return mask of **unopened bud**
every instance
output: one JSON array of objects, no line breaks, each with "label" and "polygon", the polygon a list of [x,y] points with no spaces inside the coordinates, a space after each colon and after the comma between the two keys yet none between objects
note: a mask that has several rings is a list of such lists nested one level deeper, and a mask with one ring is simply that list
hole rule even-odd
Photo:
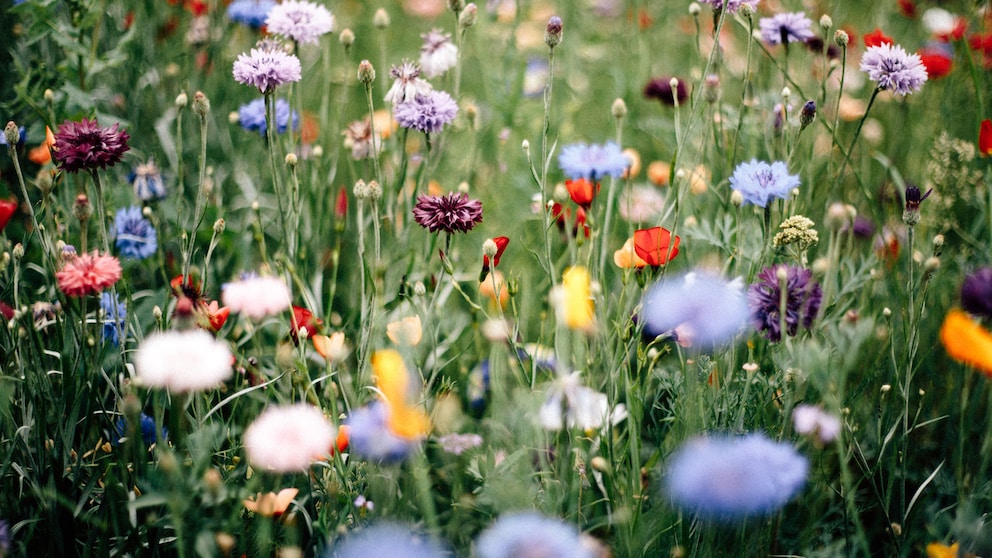
[{"label": "unopened bud", "polygon": [[368,196],[368,187],[364,180],[360,179],[355,183],[353,189],[353,193],[356,199],[361,200],[365,200]]},{"label": "unopened bud", "polygon": [[847,32],[843,30],[839,29],[834,33],[834,43],[839,47],[844,48],[849,44],[850,38]]},{"label": "unopened bud", "polygon": [[54,92],[50,89],[45,89],[45,90],[43,94],[44,99],[47,104],[53,104],[54,102]]},{"label": "unopened bud", "polygon": [[214,234],[219,235],[223,234],[225,230],[226,226],[226,221],[222,218],[218,218],[215,222],[213,226],[213,230]]},{"label": "unopened bud", "polygon": [[380,185],[377,181],[373,180],[368,183],[367,188],[367,198],[374,202],[379,200],[382,196],[382,189]]},{"label": "unopened bud", "polygon": [[391,23],[389,14],[384,8],[380,8],[374,13],[373,20],[373,25],[378,29],[384,29],[388,27]]},{"label": "unopened bud", "polygon": [[817,111],[817,107],[814,100],[808,100],[803,106],[800,113],[800,123],[801,129],[805,129],[810,124],[814,121]]},{"label": "unopened bud", "polygon": [[496,243],[492,238],[487,238],[484,242],[482,246],[482,251],[483,255],[491,258],[495,256],[498,251],[498,247]]},{"label": "unopened bud", "polygon": [[945,238],[942,234],[938,234],[933,237],[933,238],[932,242],[934,247],[937,248],[943,246]]},{"label": "unopened bud", "polygon": [[940,266],[940,261],[939,257],[935,256],[931,256],[925,260],[924,265],[925,271],[929,272],[933,272],[937,270]]},{"label": "unopened bud", "polygon": [[362,60],[359,65],[357,75],[359,82],[367,85],[372,83],[375,78],[375,71],[371,63],[367,60]]},{"label": "unopened bud", "polygon": [[744,18],[750,19],[754,15],[755,9],[754,5],[747,3],[742,3],[738,11]]},{"label": "unopened bud", "polygon": [[691,16],[695,17],[699,15],[701,11],[701,5],[697,2],[691,2],[688,8],[688,11]]},{"label": "unopened bud", "polygon": [[448,0],[447,4],[448,4],[449,9],[455,12],[459,12],[463,10],[466,6],[464,0]]},{"label": "unopened bud", "polygon": [[743,193],[739,190],[734,189],[731,194],[730,199],[731,204],[735,206],[735,207],[739,207],[743,205],[744,201]]},{"label": "unopened bud", "polygon": [[548,47],[553,49],[562,42],[563,34],[563,22],[559,16],[552,16],[547,23],[545,37],[545,42]]},{"label": "unopened bud", "polygon": [[92,213],[92,209],[87,194],[79,194],[76,198],[73,205],[73,214],[80,222],[84,222],[88,220]]},{"label": "unopened bud", "polygon": [[285,164],[289,167],[295,167],[298,163],[298,156],[294,153],[288,153],[285,157]]},{"label": "unopened bud", "polygon": [[339,37],[339,43],[344,47],[346,51],[352,46],[355,40],[355,35],[353,31],[349,28],[345,28],[340,32]]},{"label": "unopened bud", "polygon": [[193,111],[202,118],[209,112],[211,107],[209,99],[203,92],[198,91],[194,94],[193,105]]},{"label": "unopened bud", "polygon": [[175,99],[174,104],[176,108],[183,108],[187,106],[188,102],[188,97],[185,92],[181,92]]},{"label": "unopened bud", "polygon": [[423,282],[418,281],[414,284],[413,288],[413,292],[415,296],[421,297],[426,295],[426,288]]},{"label": "unopened bud", "polygon": [[530,145],[529,140],[525,139],[521,142],[521,147],[525,154],[529,159],[530,156]]},{"label": "unopened bud", "polygon": [[783,99],[783,100],[788,101],[788,100],[791,96],[791,89],[787,86],[782,89],[781,95]]},{"label": "unopened bud", "polygon": [[832,18],[828,15],[824,13],[819,20],[819,24],[822,29],[827,30],[833,27],[833,23]]},{"label": "unopened bud", "polygon": [[20,132],[15,122],[9,120],[4,130],[4,138],[9,148],[12,149],[18,144],[20,137]]},{"label": "unopened bud", "polygon": [[458,25],[462,30],[470,28],[477,22],[478,14],[478,10],[475,3],[469,3],[464,8],[459,15]]},{"label": "unopened bud", "polygon": [[23,258],[25,251],[24,247],[22,243],[16,243],[12,250],[12,255],[14,260],[17,261]]},{"label": "unopened bud", "polygon": [[153,312],[153,318],[157,321],[162,319],[163,313],[161,308],[157,304],[153,309],[152,314]]}]

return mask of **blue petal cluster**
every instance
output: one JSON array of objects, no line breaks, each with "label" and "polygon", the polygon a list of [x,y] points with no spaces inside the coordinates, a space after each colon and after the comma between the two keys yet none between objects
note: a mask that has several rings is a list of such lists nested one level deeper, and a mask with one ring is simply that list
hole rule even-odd
[{"label": "blue petal cluster", "polygon": [[126,304],[118,297],[115,303],[110,292],[104,291],[101,295],[100,307],[104,316],[101,341],[105,341],[109,340],[114,346],[118,346],[120,341],[119,333],[123,332],[126,333]]},{"label": "blue petal cluster", "polygon": [[[147,447],[157,442],[158,439],[167,440],[168,429],[163,426],[156,437],[156,425],[152,417],[143,412],[139,416],[139,427],[142,440]],[[114,445],[119,445],[127,433],[127,420],[122,416],[115,424],[116,437],[114,440]]]},{"label": "blue petal cluster", "polygon": [[674,338],[681,344],[706,350],[728,342],[744,327],[749,315],[743,291],[743,285],[729,282],[709,273],[689,273],[684,276],[666,278],[649,288],[644,295],[641,314],[637,318],[644,323],[643,332],[645,337],[653,339],[660,335],[667,335]]},{"label": "blue petal cluster", "polygon": [[122,256],[134,259],[143,259],[155,254],[157,247],[157,237],[156,230],[148,220],[143,217],[141,207],[132,206],[118,211],[115,217],[115,244]]},{"label": "blue petal cluster", "polygon": [[742,163],[737,166],[729,181],[732,188],[740,192],[745,203],[750,203],[763,208],[774,198],[787,199],[792,189],[801,185],[798,176],[788,174],[788,169],[785,163],[777,161],[771,164],[753,159],[749,162]]},{"label": "blue petal cluster", "polygon": [[143,202],[156,200],[165,198],[167,193],[163,179],[159,170],[153,160],[144,164],[140,164],[129,174],[128,179],[131,183],[136,197]]},{"label": "blue petal cluster", "polygon": [[545,558],[592,558],[592,552],[582,544],[578,529],[559,520],[546,517],[535,512],[522,512],[502,515],[476,539],[476,550],[479,558],[512,558],[526,556],[533,556]]},{"label": "blue petal cluster", "polygon": [[576,179],[585,178],[595,182],[605,176],[620,177],[630,165],[630,161],[617,143],[611,141],[602,145],[596,144],[587,145],[583,143],[568,145],[562,148],[559,158],[559,166],[569,179]]},{"label": "blue petal cluster", "polygon": [[407,528],[396,524],[385,523],[369,527],[348,536],[333,546],[324,558],[357,558],[380,557],[425,558],[440,558],[448,555],[440,546],[427,537],[413,533]]},{"label": "blue petal cluster", "polygon": [[[239,125],[244,129],[250,131],[258,131],[260,135],[264,137],[267,130],[265,102],[264,98],[257,98],[254,100],[241,106],[238,111],[239,119]],[[277,125],[277,133],[285,133],[290,121],[290,114],[292,114],[292,126],[294,130],[298,129],[299,119],[298,113],[291,110],[289,103],[284,99],[280,98],[275,100],[275,117]]]},{"label": "blue petal cluster", "polygon": [[388,420],[388,409],[385,405],[378,402],[374,402],[365,407],[355,409],[344,423],[349,426],[348,436],[350,449],[358,456],[365,459],[382,462],[400,462],[419,446],[419,441],[407,439],[396,435],[389,427]]},{"label": "blue petal cluster", "polygon": [[807,479],[809,464],[807,458],[790,445],[773,441],[762,434],[751,434],[740,437],[714,436],[694,438],[684,443],[671,458],[666,479],[666,491],[673,505],[706,519],[728,522],[771,513],[779,509],[800,491]]},{"label": "blue petal cluster", "polygon": [[235,0],[226,8],[226,14],[229,19],[234,22],[243,24],[256,29],[260,28],[265,22],[271,9],[278,4],[272,0]]}]

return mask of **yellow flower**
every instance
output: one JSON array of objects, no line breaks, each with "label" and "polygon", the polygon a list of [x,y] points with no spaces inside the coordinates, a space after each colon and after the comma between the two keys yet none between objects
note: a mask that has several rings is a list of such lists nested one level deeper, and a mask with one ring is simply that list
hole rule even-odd
[{"label": "yellow flower", "polygon": [[926,549],[927,557],[930,558],[957,558],[959,545],[958,543],[949,546],[939,543],[932,543],[927,545]]},{"label": "yellow flower", "polygon": [[282,490],[278,493],[270,492],[263,494],[259,492],[254,500],[244,500],[243,503],[246,509],[260,515],[268,517],[276,516],[285,513],[292,501],[297,495],[299,490],[295,488],[287,488]]},{"label": "yellow flower", "polygon": [[562,284],[553,296],[559,319],[567,328],[590,332],[594,326],[594,303],[591,295],[590,274],[586,268],[579,266],[574,266],[564,270]]},{"label": "yellow flower", "polygon": [[948,354],[957,361],[974,367],[992,378],[992,336],[964,312],[954,309],[948,312],[940,332],[940,337]]},{"label": "yellow flower", "polygon": [[429,427],[428,417],[420,407],[409,404],[408,400],[411,392],[411,375],[407,369],[400,354],[394,350],[382,350],[373,354],[371,362],[376,379],[376,384],[389,409],[389,428],[398,436],[410,439],[419,438],[427,434]]}]

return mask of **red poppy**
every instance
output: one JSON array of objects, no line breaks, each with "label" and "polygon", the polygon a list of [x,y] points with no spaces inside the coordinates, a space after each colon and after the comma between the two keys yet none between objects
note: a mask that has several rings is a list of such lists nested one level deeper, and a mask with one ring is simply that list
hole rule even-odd
[{"label": "red poppy", "polygon": [[969,45],[972,50],[981,52],[984,58],[984,67],[989,68],[992,64],[992,33],[972,35],[969,39]]},{"label": "red poppy", "polygon": [[875,46],[880,46],[886,43],[890,44],[895,44],[894,40],[890,37],[886,35],[877,27],[873,32],[864,35],[863,39],[865,47],[868,48]]},{"label": "red poppy", "polygon": [[323,321],[315,316],[308,309],[299,306],[293,305],[293,326],[290,332],[294,342],[298,342],[298,333],[300,329],[305,327],[309,335],[315,334],[320,332],[323,325]]},{"label": "red poppy", "polygon": [[916,3],[912,0],[898,0],[898,4],[901,12],[905,17],[910,18],[916,18]]},{"label": "red poppy", "polygon": [[953,63],[953,56],[940,46],[934,45],[928,45],[918,50],[918,54],[926,70],[929,79],[938,79],[943,77],[950,73]]},{"label": "red poppy", "polygon": [[230,309],[227,307],[219,307],[218,301],[212,301],[204,307],[204,313],[206,316],[206,322],[209,326],[210,329],[216,333],[223,327],[230,313]]},{"label": "red poppy", "polygon": [[648,264],[654,267],[664,265],[677,256],[680,237],[676,236],[673,242],[671,232],[661,227],[653,227],[648,229],[636,230],[634,234],[634,246],[636,254]]},{"label": "red poppy", "polygon": [[992,156],[992,120],[988,119],[984,119],[980,125],[979,137],[978,141],[980,153],[984,156]]},{"label": "red poppy", "polygon": [[4,229],[20,205],[15,201],[11,200],[0,200],[0,232]]},{"label": "red poppy", "polygon": [[590,207],[593,200],[600,190],[600,184],[584,178],[572,180],[566,180],[565,185],[573,202],[581,207],[586,208]]},{"label": "red poppy", "polygon": [[[497,251],[493,258],[493,262],[492,267],[495,268],[499,263],[501,257],[509,242],[509,238],[504,236],[491,238],[496,245]],[[483,254],[483,260],[482,269],[480,273],[480,283],[483,282],[488,274],[490,267],[489,265],[490,259],[488,255]]]}]

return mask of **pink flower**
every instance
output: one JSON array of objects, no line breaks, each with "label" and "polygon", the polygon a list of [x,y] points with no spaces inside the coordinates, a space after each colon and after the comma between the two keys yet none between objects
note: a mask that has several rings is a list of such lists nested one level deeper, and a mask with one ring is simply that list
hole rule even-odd
[{"label": "pink flower", "polygon": [[334,428],[319,409],[307,404],[297,404],[291,406],[271,407],[264,411],[247,429],[244,436],[244,444],[248,457],[254,466],[273,472],[284,473],[302,472],[308,470],[312,462],[322,459],[329,455],[335,440]]},{"label": "pink flower", "polygon": [[122,270],[119,261],[115,257],[93,251],[92,253],[80,255],[67,261],[61,270],[56,273],[56,277],[59,287],[67,296],[76,297],[99,293],[104,289],[114,284],[121,278]]},{"label": "pink flower", "polygon": [[283,281],[277,278],[251,275],[235,282],[228,283],[223,286],[222,302],[233,312],[240,313],[250,318],[259,319],[272,315],[276,315],[289,308],[291,301],[289,288]]},{"label": "pink flower", "polygon": [[183,393],[213,389],[221,384],[232,375],[232,354],[227,344],[217,340],[209,333],[201,329],[193,329],[188,331],[168,331],[149,335],[140,345],[134,359],[137,377],[143,385],[156,388],[163,388],[175,393]]}]

